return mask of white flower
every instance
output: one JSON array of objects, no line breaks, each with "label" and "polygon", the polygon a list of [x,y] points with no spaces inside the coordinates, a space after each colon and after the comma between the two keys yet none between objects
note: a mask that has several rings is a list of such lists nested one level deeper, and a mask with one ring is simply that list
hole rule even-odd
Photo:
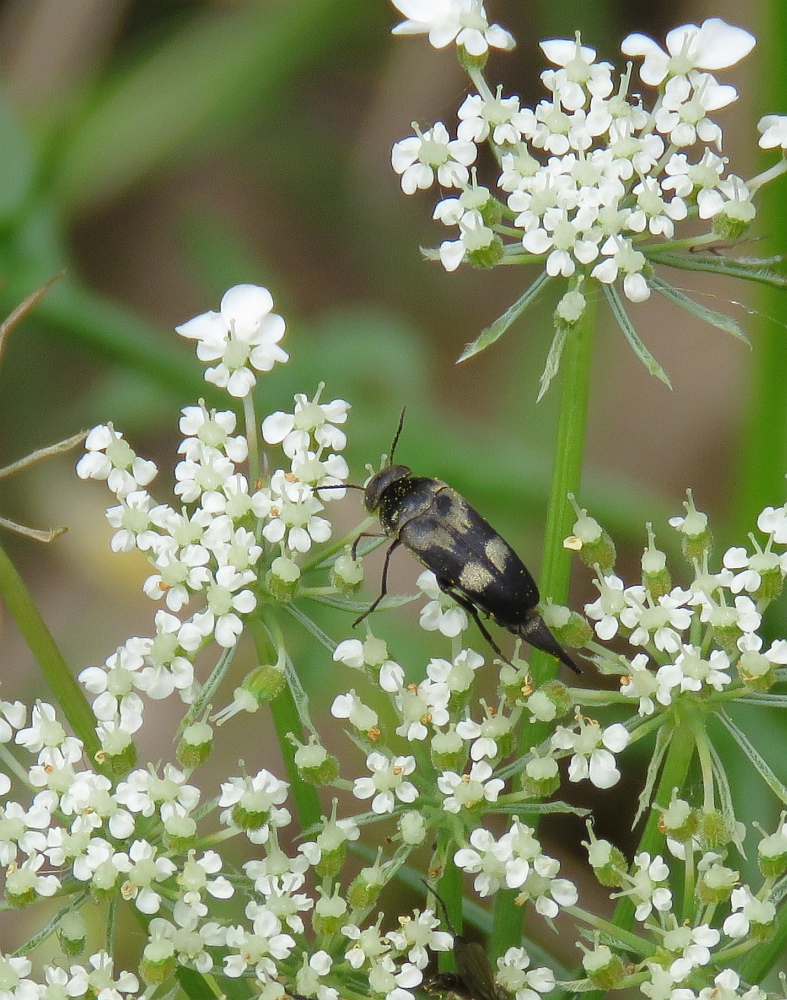
[{"label": "white flower", "polygon": [[626,601],[624,595],[624,583],[622,579],[610,573],[598,580],[594,580],[594,585],[600,590],[600,596],[595,602],[586,605],[584,610],[588,617],[596,622],[595,631],[599,638],[606,641],[614,637],[617,633],[619,625],[619,616],[626,606]]},{"label": "white flower", "polygon": [[511,947],[497,961],[498,968],[495,977],[496,981],[509,995],[513,995],[516,1000],[539,1000],[539,995],[552,991],[556,986],[554,973],[548,967],[541,967],[528,970],[530,959],[524,948]]},{"label": "white flower", "polygon": [[512,121],[512,116],[519,111],[519,97],[502,98],[500,86],[495,98],[485,98],[477,94],[469,95],[459,108],[457,114],[460,123],[457,130],[457,135],[459,139],[476,143],[483,142],[491,135],[495,144],[499,145],[516,143],[521,135]]},{"label": "white flower", "polygon": [[399,917],[400,930],[390,932],[385,936],[401,954],[407,953],[407,959],[420,969],[426,968],[429,961],[429,951],[450,951],[453,947],[453,936],[449,933],[439,930],[440,921],[432,909],[428,909],[421,913],[416,910],[414,917]]},{"label": "white flower", "polygon": [[222,822],[231,822],[233,808],[237,807],[246,814],[262,818],[275,826],[287,825],[290,820],[289,812],[285,809],[276,808],[286,801],[289,787],[288,783],[277,778],[266,769],[262,769],[255,776],[235,777],[221,784],[221,794],[218,805],[228,811],[222,814]]},{"label": "white flower", "polygon": [[401,185],[405,194],[414,194],[416,190],[430,188],[436,177],[440,187],[463,187],[469,179],[468,166],[475,161],[477,150],[473,143],[456,139],[450,141],[448,132],[443,122],[437,122],[432,128],[397,142],[392,148],[392,165],[395,172],[402,175]]},{"label": "white flower", "polygon": [[623,893],[631,897],[636,906],[635,914],[636,920],[644,922],[654,909],[660,912],[667,912],[672,904],[672,892],[663,884],[668,881],[670,874],[668,867],[660,855],[653,857],[645,851],[635,856],[635,870],[628,878],[632,887]]},{"label": "white flower", "polygon": [[732,914],[725,919],[723,926],[724,933],[730,937],[736,939],[744,938],[749,934],[751,923],[755,924],[759,927],[764,927],[773,923],[776,917],[776,909],[773,903],[768,899],[760,900],[752,893],[750,887],[743,885],[732,890],[731,903]]},{"label": "white flower", "polygon": [[638,714],[644,716],[652,714],[656,708],[653,698],[659,686],[656,673],[648,668],[648,654],[640,653],[634,656],[630,663],[630,673],[622,675],[620,680],[621,692],[626,698],[639,699]]},{"label": "white flower", "polygon": [[692,611],[684,606],[690,594],[679,588],[675,588],[668,594],[663,595],[654,603],[649,593],[641,586],[637,585],[626,589],[625,596],[627,607],[620,613],[620,621],[633,631],[629,640],[632,645],[644,646],[652,641],[659,650],[674,653],[680,648],[681,634],[690,627],[692,620]]},{"label": "white flower", "polygon": [[622,41],[621,50],[626,56],[643,56],[644,60],[639,74],[645,83],[656,87],[668,76],[686,75],[694,68],[714,70],[730,67],[746,56],[756,44],[756,39],[744,29],[729,25],[719,18],[711,18],[704,21],[700,27],[693,24],[687,24],[671,30],[666,37],[666,52],[652,39],[640,33],[631,34]]},{"label": "white flower", "polygon": [[616,723],[604,729],[595,721],[578,717],[578,731],[573,731],[559,725],[550,740],[553,748],[573,751],[568,772],[570,781],[576,782],[589,778],[592,784],[599,788],[610,788],[620,780],[620,773],[617,769],[614,754],[623,750],[629,742],[629,733],[623,724]]},{"label": "white flower", "polygon": [[422,984],[423,976],[422,971],[411,963],[405,963],[398,969],[390,955],[386,954],[371,960],[368,976],[369,987],[373,995],[381,995],[386,1000],[414,1000],[414,994],[410,991],[417,988]]},{"label": "white flower", "polygon": [[377,714],[373,709],[365,705],[353,689],[345,694],[337,696],[331,706],[331,714],[338,719],[348,719],[353,726],[360,731],[368,733],[369,731],[377,728],[379,722]]},{"label": "white flower", "polygon": [[278,411],[265,418],[262,424],[262,435],[267,444],[281,444],[284,452],[291,459],[298,453],[309,451],[314,440],[321,453],[324,448],[340,452],[346,445],[346,435],[336,425],[345,423],[350,404],[342,399],[336,399],[328,403],[319,403],[319,397],[323,387],[322,384],[311,401],[302,393],[296,394],[294,412],[290,414]]},{"label": "white flower", "polygon": [[779,115],[768,115],[761,118],[758,124],[758,131],[762,132],[759,142],[761,148],[768,149],[779,146],[783,149],[787,149],[787,116]]},{"label": "white flower", "polygon": [[541,854],[541,845],[535,837],[532,828],[515,819],[510,829],[497,841],[491,833],[482,827],[475,828],[470,835],[470,847],[459,849],[454,856],[454,863],[468,873],[476,874],[473,887],[482,896],[491,896],[503,886],[513,889],[521,888],[531,870],[531,863]]},{"label": "white flower", "polygon": [[532,901],[537,912],[548,920],[552,920],[557,916],[560,907],[574,906],[578,900],[578,891],[570,880],[556,877],[561,866],[557,860],[544,855],[540,855],[535,858],[531,869],[516,899],[517,904],[521,905],[528,900]]},{"label": "white flower", "polygon": [[89,968],[78,965],[72,965],[70,970],[71,979],[68,992],[68,996],[83,997],[89,993],[101,1000],[122,1000],[121,994],[136,993],[139,989],[139,982],[136,976],[129,972],[121,972],[117,978],[113,978],[113,969],[114,959],[105,952],[99,951],[88,958]]},{"label": "white flower", "polygon": [[178,452],[189,456],[197,441],[207,446],[224,452],[236,464],[244,462],[248,456],[248,443],[243,435],[231,436],[236,426],[236,415],[231,411],[208,410],[202,400],[199,406],[188,406],[182,409],[182,416],[179,422],[179,429],[186,439],[179,445]]},{"label": "white flower", "polygon": [[623,277],[623,293],[633,302],[644,302],[650,295],[650,289],[642,272],[647,260],[644,254],[634,248],[631,241],[619,235],[610,236],[601,248],[601,252],[608,258],[594,267],[591,273],[597,280],[605,284],[613,284],[621,273]]},{"label": "white flower", "polygon": [[286,362],[289,356],[278,344],[285,332],[285,324],[281,316],[272,312],[273,298],[266,288],[250,284],[242,284],[230,288],[221,299],[220,312],[208,311],[175,328],[183,336],[197,341],[197,357],[204,362],[219,361],[218,365],[207,369],[205,377],[207,381],[224,388],[234,397],[242,398],[248,395],[256,383],[254,372],[270,371],[276,362]]},{"label": "white flower", "polygon": [[113,552],[131,552],[135,547],[144,552],[154,547],[161,538],[150,515],[153,502],[152,496],[144,490],[135,490],[119,498],[121,502],[119,506],[108,508],[106,512],[107,519],[112,527],[118,529],[113,536],[110,544]]},{"label": "white flower", "polygon": [[418,798],[418,791],[412,783],[405,780],[406,776],[413,773],[416,768],[415,758],[411,756],[400,756],[390,759],[380,752],[373,752],[368,755],[366,762],[367,766],[372,773],[371,777],[363,777],[355,779],[353,793],[355,797],[362,800],[372,798],[372,811],[379,815],[392,812],[398,800],[409,805]]},{"label": "white flower", "polygon": [[442,48],[455,41],[458,46],[463,46],[471,56],[483,56],[490,47],[506,50],[512,49],[515,44],[513,36],[497,24],[489,25],[483,3],[479,0],[394,0],[394,6],[408,19],[392,28],[393,34],[428,34],[430,44],[436,48]]},{"label": "white flower", "polygon": [[684,924],[666,932],[663,939],[664,947],[670,952],[679,953],[679,957],[674,960],[670,966],[670,974],[678,981],[685,979],[694,968],[707,965],[711,958],[711,949],[719,943],[721,936],[720,932],[706,923],[693,927]]},{"label": "white flower", "polygon": [[80,478],[106,480],[110,490],[121,498],[149,484],[156,475],[157,469],[153,462],[140,459],[120,433],[116,432],[111,424],[99,425],[90,431],[85,442],[87,453],[77,462],[76,471]]},{"label": "white flower", "polygon": [[145,840],[137,839],[131,845],[128,852],[116,852],[112,859],[112,865],[127,876],[121,888],[123,898],[133,900],[136,906],[142,913],[151,914],[157,913],[161,903],[161,895],[153,888],[156,884],[167,880],[177,869],[174,863],[168,858],[156,856],[156,848]]},{"label": "white flower", "polygon": [[308,552],[313,542],[326,542],[331,535],[331,523],[326,519],[316,515],[325,508],[308,485],[288,480],[282,469],[272,475],[270,487],[257,491],[252,498],[253,509],[256,515],[265,520],[262,534],[265,539],[274,544],[283,542],[286,547],[297,552]]},{"label": "white flower", "polygon": [[502,779],[492,778],[493,770],[487,761],[477,761],[472,764],[470,772],[461,775],[453,771],[443,771],[437,781],[439,790],[444,794],[443,806],[444,810],[451,813],[459,813],[462,808],[472,808],[481,802],[495,802],[506,784]]},{"label": "white flower", "polygon": [[477,651],[468,648],[460,651],[452,662],[441,658],[431,658],[427,667],[427,676],[433,682],[444,686],[452,694],[462,693],[469,690],[473,682],[476,673],[484,664],[484,659]]},{"label": "white flower", "polygon": [[39,988],[33,980],[26,978],[32,970],[32,964],[27,957],[7,955],[0,951],[0,995],[3,1000],[37,1000],[41,995]]},{"label": "white flower", "polygon": [[455,600],[439,588],[435,574],[430,570],[425,570],[419,576],[416,582],[417,587],[430,599],[428,603],[424,605],[420,612],[419,623],[422,628],[427,631],[438,631],[446,637],[453,638],[468,628],[468,620],[466,611],[458,605]]}]

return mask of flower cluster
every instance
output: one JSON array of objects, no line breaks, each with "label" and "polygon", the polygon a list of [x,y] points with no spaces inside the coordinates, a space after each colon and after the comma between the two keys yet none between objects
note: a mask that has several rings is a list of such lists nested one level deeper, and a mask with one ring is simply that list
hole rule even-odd
[{"label": "flower cluster", "polygon": [[[343,490],[318,491],[319,487],[341,485],[349,471],[340,453],[346,442],[342,429],[350,405],[343,400],[319,403],[320,389],[312,400],[298,393],[293,414],[273,413],[261,425],[266,443],[281,446],[288,464],[272,473],[266,486],[254,485],[245,469],[250,455],[247,437],[236,432],[237,418],[233,411],[208,409],[204,402],[183,408],[174,491],[181,506],[155,500],[146,488],[157,474],[153,463],[140,458],[113,425],[95,427],[86,438],[86,453],[76,466],[79,477],[105,480],[119,502],[106,511],[113,529],[112,550],[125,553],[136,548],[145,553],[153,569],[142,589],[153,600],[167,605],[155,615],[156,634],[151,638],[132,637],[101,665],[84,670],[80,679],[95,697],[94,710],[106,727],[132,733],[141,725],[140,691],[155,699],[167,698],[175,689],[186,703],[196,698],[193,664],[196,653],[211,641],[232,650],[261,595],[277,589],[295,591],[300,574],[298,559],[315,544],[330,539],[331,523],[321,515],[325,502],[342,497]],[[178,328],[181,333],[198,341],[198,354],[204,361],[223,357],[222,365],[209,370],[205,378],[244,398],[255,384],[250,367],[262,372],[288,357],[277,345],[284,328],[282,319],[270,313],[272,298],[266,288],[241,284],[224,295],[221,313],[207,313]],[[199,608],[185,616],[195,601]]]},{"label": "flower cluster", "polygon": [[[432,216],[455,234],[442,242],[437,255],[448,272],[467,262],[480,268],[515,262],[542,264],[543,274],[512,311],[494,324],[495,337],[481,338],[464,352],[463,359],[488,344],[534,299],[547,279],[566,278],[567,286],[555,312],[556,337],[551,368],[557,367],[564,333],[579,321],[595,288],[604,287],[616,319],[648,369],[667,379],[633,332],[617,289],[632,303],[644,302],[654,289],[692,313],[742,335],[731,319],[725,324],[656,274],[653,264],[694,267],[698,250],[738,239],[755,218],[754,196],[759,188],[787,168],[784,160],[761,175],[745,180],[729,170],[717,115],[738,98],[735,87],[717,80],[715,74],[740,62],[756,44],[750,32],[716,18],[670,30],[664,47],[643,34],[631,34],[622,41],[621,54],[639,63],[639,80],[654,96],[641,95],[632,77],[632,63],[620,74],[579,38],[546,40],[539,45],[549,65],[540,75],[546,94],[533,108],[487,83],[482,71],[490,48],[511,49],[514,40],[497,25],[490,25],[481,0],[393,0],[408,19],[395,30],[404,33],[426,33],[435,48],[454,42],[475,89],[458,108],[456,130],[440,121],[394,144],[391,162],[406,195],[438,185],[456,191],[438,201]],[[758,124],[762,148],[787,147],[787,116],[767,115]],[[488,144],[499,167],[495,190],[480,181],[476,167],[480,144]],[[676,225],[693,217],[709,225],[708,232],[674,242]],[[705,254],[708,269],[724,271],[724,265]],[[690,248],[692,263],[678,252]],[[737,276],[755,276],[738,267]],[[555,373],[547,366],[544,383]]]}]

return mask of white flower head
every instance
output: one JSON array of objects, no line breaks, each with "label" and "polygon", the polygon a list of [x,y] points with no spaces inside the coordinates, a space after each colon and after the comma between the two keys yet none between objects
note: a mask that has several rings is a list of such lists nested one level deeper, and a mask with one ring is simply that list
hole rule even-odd
[{"label": "white flower head", "polygon": [[218,361],[217,365],[207,369],[205,377],[207,381],[226,389],[233,397],[242,398],[248,395],[256,383],[255,372],[269,372],[277,362],[282,363],[288,361],[288,354],[278,345],[285,332],[285,323],[281,316],[273,312],[273,298],[267,288],[251,284],[241,284],[230,288],[221,299],[220,312],[208,311],[175,328],[183,336],[197,341],[197,357],[204,362]]},{"label": "white flower head", "polygon": [[443,48],[453,42],[462,47],[472,56],[483,56],[490,47],[506,50],[513,49],[515,42],[513,36],[498,24],[489,25],[483,3],[479,0],[394,0],[394,6],[408,19],[394,27],[393,34],[428,34],[430,44],[436,48]]},{"label": "white flower head", "polygon": [[416,135],[401,140],[394,145],[392,151],[392,166],[396,173],[402,175],[401,185],[405,194],[414,194],[416,190],[429,188],[437,180],[441,187],[461,187],[468,183],[469,177],[468,167],[476,160],[477,151],[474,143],[457,139],[451,140],[444,124],[438,121],[434,126],[423,133],[416,129]]},{"label": "white flower head", "polygon": [[370,777],[362,777],[355,780],[353,790],[355,797],[362,800],[372,798],[372,811],[379,815],[392,812],[397,800],[407,804],[414,802],[419,795],[415,785],[404,779],[415,771],[416,765],[415,758],[411,756],[400,756],[390,759],[380,752],[372,752],[367,758],[367,766],[372,773]]}]

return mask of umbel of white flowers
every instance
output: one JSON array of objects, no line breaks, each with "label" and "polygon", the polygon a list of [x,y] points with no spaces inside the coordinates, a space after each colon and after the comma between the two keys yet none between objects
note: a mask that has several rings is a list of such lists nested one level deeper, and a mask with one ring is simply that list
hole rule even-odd
[{"label": "umbel of white flowers", "polygon": [[[755,38],[747,31],[716,18],[670,30],[664,48],[643,34],[631,34],[622,41],[621,53],[637,61],[644,94],[633,85],[631,61],[620,75],[579,38],[547,40],[539,45],[550,66],[540,74],[547,94],[535,107],[522,106],[519,96],[491,89],[481,72],[490,48],[512,49],[515,39],[498,25],[490,25],[479,0],[395,0],[395,6],[409,18],[394,29],[395,33],[427,33],[435,48],[454,43],[476,89],[459,106],[456,135],[441,121],[394,144],[391,161],[406,195],[438,185],[458,192],[437,202],[432,216],[456,234],[426,256],[437,256],[448,272],[465,262],[484,268],[511,262],[541,263],[542,274],[519,301],[462,354],[462,360],[493,342],[552,279],[566,279],[567,286],[554,314],[558,336],[580,319],[596,281],[602,286],[625,333],[650,371],[668,381],[657,362],[640,346],[625,314],[618,290],[632,303],[642,303],[656,290],[703,319],[743,337],[734,321],[700,306],[654,273],[654,263],[699,268],[782,283],[757,260],[756,267],[698,252],[714,243],[737,240],[756,217],[753,197],[760,186],[785,170],[784,161],[748,181],[730,171],[722,154],[723,132],[714,115],[738,99],[735,87],[717,81],[714,72],[735,65],[754,48]],[[770,114],[759,121],[761,148],[787,146],[787,118]],[[499,167],[496,193],[479,182],[475,167],[480,143],[489,143]],[[709,223],[706,233],[675,242],[676,224],[693,217]],[[554,346],[558,356],[545,371],[546,383],[555,371],[562,342],[559,336]]]}]

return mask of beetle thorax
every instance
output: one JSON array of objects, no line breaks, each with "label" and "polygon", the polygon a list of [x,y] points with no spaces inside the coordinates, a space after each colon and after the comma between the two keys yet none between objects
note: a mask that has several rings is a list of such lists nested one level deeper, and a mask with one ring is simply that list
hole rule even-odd
[{"label": "beetle thorax", "polygon": [[381,503],[384,492],[394,483],[411,476],[411,469],[403,465],[389,465],[373,476],[365,487],[364,503],[368,513],[376,513]]}]

